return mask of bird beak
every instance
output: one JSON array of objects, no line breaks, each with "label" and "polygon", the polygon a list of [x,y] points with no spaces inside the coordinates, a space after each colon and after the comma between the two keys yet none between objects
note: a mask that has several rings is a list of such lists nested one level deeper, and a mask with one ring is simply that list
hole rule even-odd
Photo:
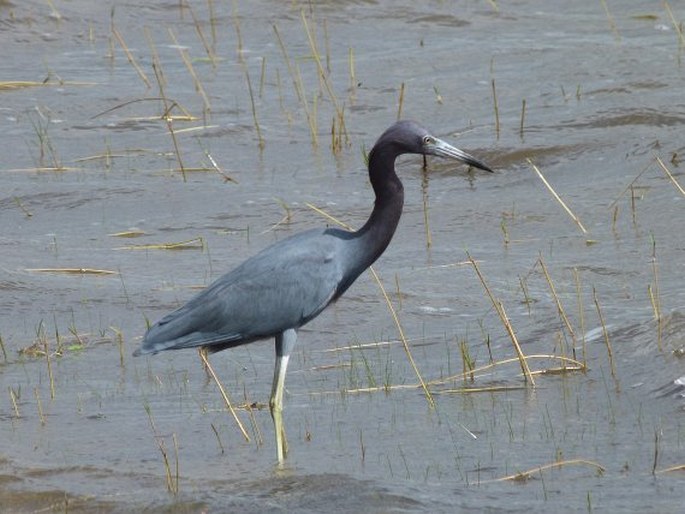
[{"label": "bird beak", "polygon": [[437,138],[433,138],[433,139],[426,149],[427,153],[443,157],[456,159],[468,165],[490,172],[494,172],[491,168],[483,162],[478,159],[459,149]]}]

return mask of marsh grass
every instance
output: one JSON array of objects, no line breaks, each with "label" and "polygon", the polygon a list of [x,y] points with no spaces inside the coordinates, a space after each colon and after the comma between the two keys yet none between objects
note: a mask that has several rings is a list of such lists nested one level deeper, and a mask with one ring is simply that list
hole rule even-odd
[{"label": "marsh grass", "polygon": [[0,352],[2,353],[3,357],[3,362],[6,363],[8,362],[7,354],[4,342],[2,337],[0,334]]},{"label": "marsh grass", "polygon": [[37,409],[39,417],[40,422],[43,427],[46,423],[46,418],[45,418],[42,406],[42,402],[40,396],[38,387],[34,387],[34,394],[36,401]]},{"label": "marsh grass", "polygon": [[233,21],[233,25],[236,33],[236,37],[237,43],[236,51],[238,58],[238,62],[241,63],[243,62],[243,45],[242,34],[240,24],[240,19],[237,8],[237,0],[232,0],[231,15]]},{"label": "marsh grass", "polygon": [[[431,394],[419,370],[413,357],[406,337],[397,313],[380,278],[373,267],[370,265],[369,270],[379,287],[394,321],[404,348],[404,350],[410,364],[420,383],[427,401],[430,407],[436,407]],[[313,210],[339,225],[349,230],[352,228],[350,226],[327,213],[321,209],[311,204],[307,203],[306,205]]]},{"label": "marsh grass", "polygon": [[658,264],[656,254],[656,242],[652,233],[651,237],[652,241],[651,265],[653,276],[653,284],[648,284],[648,292],[654,315],[654,317],[657,327],[657,346],[659,351],[663,351],[662,341],[663,325],[663,320],[660,297],[659,290],[659,279]]},{"label": "marsh grass", "polygon": [[175,107],[176,103],[170,103],[167,98],[165,91],[165,81],[160,61],[153,41],[149,33],[146,33],[149,44],[153,50],[153,54],[152,67],[158,87],[159,95],[164,106],[164,111],[161,117],[165,122],[172,141],[174,151],[184,182],[187,181],[186,173],[176,135],[174,131],[173,124],[174,118],[170,116],[171,110]]},{"label": "marsh grass", "polygon": [[[204,48],[207,55],[207,59],[211,62],[213,68],[215,69],[217,64],[217,57],[213,49],[213,45],[210,45],[205,36],[200,23],[189,1],[186,6],[190,13],[193,20],[193,24],[196,32]],[[213,18],[213,12],[211,2],[209,8],[210,20],[210,25],[213,30],[214,25],[211,21]],[[213,35],[215,38],[215,33]]]},{"label": "marsh grass", "polygon": [[138,64],[125,42],[123,37],[115,26],[112,26],[111,29],[112,33],[117,41],[120,45],[124,52],[126,56],[128,61],[137,73],[139,77],[144,83],[148,89],[152,87],[152,85],[147,76],[143,70]]},{"label": "marsh grass", "polygon": [[685,191],[681,185],[677,181],[671,172],[668,168],[664,163],[660,157],[655,156],[656,161],[661,169],[662,169],[669,179],[673,184],[681,195],[685,196]]},{"label": "marsh grass", "polygon": [[292,213],[290,208],[285,201],[279,198],[275,198],[276,202],[280,205],[284,212],[284,216],[280,220],[270,227],[261,232],[260,235],[266,234],[266,233],[277,230],[281,226],[290,224],[292,220]]},{"label": "marsh grass", "polygon": [[42,333],[39,335],[39,339],[42,339],[42,342],[47,365],[48,376],[49,380],[50,392],[50,397],[53,401],[55,397],[55,383],[49,349],[48,348],[48,340],[44,332],[44,328],[41,322],[40,329]]},{"label": "marsh grass", "polygon": [[400,89],[398,101],[398,105],[397,120],[398,120],[402,119],[402,115],[404,103],[405,91],[405,84],[403,81],[400,86]]},{"label": "marsh grass", "polygon": [[673,25],[678,38],[680,48],[685,47],[685,36],[683,32],[683,25],[682,21],[678,22],[675,17],[667,0],[663,0],[663,5],[668,14],[669,18]]},{"label": "marsh grass", "polygon": [[145,231],[137,229],[133,229],[131,230],[123,231],[121,232],[107,234],[111,237],[130,238],[136,238],[146,236],[147,234]]},{"label": "marsh grass", "polygon": [[301,10],[301,20],[308,39],[311,51],[318,70],[320,80],[323,81],[324,87],[333,106],[336,114],[333,127],[337,127],[339,142],[332,149],[333,153],[337,153],[344,145],[349,145],[349,138],[345,122],[344,113],[344,107],[339,102],[333,90],[330,80],[329,74],[324,67],[322,63],[320,54],[317,49],[316,40],[310,27],[304,10]]},{"label": "marsh grass", "polygon": [[14,414],[14,417],[18,419],[21,418],[21,414],[20,414],[18,402],[21,396],[21,388],[18,389],[19,392],[15,391],[11,386],[8,386],[8,391]]},{"label": "marsh grass", "polygon": [[578,311],[578,316],[581,338],[582,360],[584,366],[587,366],[587,356],[585,323],[585,319],[582,292],[580,280],[580,274],[576,266],[573,270],[576,292]]},{"label": "marsh grass", "polygon": [[534,468],[526,471],[522,471],[517,473],[496,479],[487,481],[482,481],[481,483],[508,481],[523,482],[527,481],[533,478],[537,475],[542,476],[542,472],[553,469],[570,466],[586,466],[595,469],[597,473],[601,475],[606,472],[606,468],[596,462],[584,459],[572,459],[570,460],[562,460]]},{"label": "marsh grass", "polygon": [[220,167],[207,149],[204,149],[205,155],[208,160],[209,160],[213,170],[214,170],[223,178],[224,182],[231,182],[238,185],[238,180],[233,177],[225,172],[221,166]]},{"label": "marsh grass", "polygon": [[121,368],[123,368],[125,363],[124,354],[124,340],[122,331],[114,327],[110,326],[109,328],[114,332],[119,352],[119,363]]},{"label": "marsh grass", "polygon": [[[30,112],[26,114],[31,124],[38,139],[38,144],[39,154],[37,164],[38,168],[57,171],[61,171],[65,169],[62,165],[61,160],[53,143],[48,133],[48,129],[51,123],[50,113],[43,112],[42,108],[36,107],[35,110],[37,116],[33,117]],[[46,164],[48,158],[50,162]]]},{"label": "marsh grass", "polygon": [[543,260],[542,255],[540,255],[537,262],[542,270],[557,308],[557,312],[573,342],[573,353],[575,357],[575,350],[576,352],[577,341],[575,333],[559,297],[557,293],[551,277]]},{"label": "marsh grass", "polygon": [[251,106],[251,110],[258,141],[258,146],[260,150],[263,150],[265,146],[265,142],[262,133],[258,120],[256,107],[252,85],[247,65],[244,65],[244,71],[248,88]]},{"label": "marsh grass", "polygon": [[519,129],[519,134],[520,138],[523,138],[524,132],[524,126],[526,110],[526,98],[522,99],[522,104]]},{"label": "marsh grass", "polygon": [[493,98],[493,105],[495,120],[495,128],[496,138],[499,139],[500,135],[500,123],[499,108],[497,96],[496,85],[495,80],[493,77],[491,80],[491,86]]},{"label": "marsh grass", "polygon": [[206,242],[202,236],[197,237],[192,239],[176,242],[132,245],[128,245],[121,247],[116,247],[115,250],[169,250],[173,251],[184,250],[206,250]]},{"label": "marsh grass", "polygon": [[[491,386],[486,383],[478,386],[452,387],[446,386],[458,382],[467,382],[486,381],[491,378],[495,369],[521,363],[520,359],[515,357],[498,360],[481,366],[474,367],[453,375],[425,381],[433,394],[465,394],[519,390],[524,390],[528,386],[516,385],[502,385],[500,380],[496,380]],[[566,356],[550,354],[531,354],[523,356],[527,362],[542,361],[546,363],[555,362],[560,363],[555,366],[550,365],[531,371],[532,376],[557,375],[586,371],[586,367],[581,362]],[[385,384],[372,387],[357,387],[347,388],[341,391],[345,394],[364,394],[382,392],[414,390],[422,389],[422,384],[418,383],[413,383],[389,385]],[[360,350],[372,345],[402,344],[398,341],[394,342],[361,344],[329,350],[339,352],[353,348]],[[328,395],[340,395],[341,390],[329,390],[308,393],[313,396]],[[345,367],[357,368],[356,355],[351,363],[338,365]],[[359,385],[358,375],[351,375],[354,380],[349,381],[351,385],[355,386]],[[319,367],[325,369],[329,367]]]},{"label": "marsh grass", "polygon": [[476,367],[476,363],[474,358],[470,354],[468,343],[467,339],[463,339],[459,341],[459,346],[460,352],[462,359],[462,366],[463,370],[462,374],[466,382],[467,376],[470,382],[473,382],[475,378],[473,371]]},{"label": "marsh grass", "polygon": [[264,443],[262,433],[259,424],[255,415],[255,410],[260,410],[264,407],[268,407],[266,405],[262,406],[256,402],[251,401],[248,396],[247,389],[244,385],[243,390],[244,404],[237,407],[244,409],[248,413],[256,446],[261,447]]},{"label": "marsh grass", "polygon": [[0,91],[12,91],[29,88],[50,87],[84,86],[93,86],[97,84],[95,82],[79,81],[67,81],[60,78],[53,80],[53,75],[51,72],[43,81],[0,81]]},{"label": "marsh grass", "polygon": [[196,92],[201,96],[204,106],[205,113],[211,111],[211,104],[203,86],[195,70],[189,55],[189,52],[187,48],[179,44],[178,40],[173,30],[169,26],[168,33],[171,39],[178,50],[182,60],[193,80]]},{"label": "marsh grass", "polygon": [[299,70],[298,64],[293,65],[276,23],[273,28],[287,68],[292,80],[293,86],[299,101],[303,108],[310,132],[311,142],[314,147],[318,146],[318,124],[316,116],[316,101],[313,102],[314,108],[314,112],[310,109]]},{"label": "marsh grass", "polygon": [[571,210],[556,192],[549,182],[545,178],[542,173],[536,165],[528,157],[527,161],[533,170],[541,180],[553,196],[566,212],[574,221],[581,231],[586,235],[587,231],[580,220]]},{"label": "marsh grass", "polygon": [[162,456],[165,472],[167,490],[174,495],[178,495],[179,491],[180,472],[178,447],[178,443],[175,432],[172,436],[174,447],[175,464],[174,468],[174,472],[172,472],[169,456],[164,439],[158,432],[155,425],[150,406],[145,403],[144,408],[148,416],[150,426],[153,433],[153,437]]},{"label": "marsh grass", "polygon": [[111,270],[90,268],[27,268],[23,271],[38,273],[52,273],[76,275],[112,275],[119,274],[119,272]]},{"label": "marsh grass", "polygon": [[593,300],[595,305],[602,330],[603,337],[607,350],[610,365],[611,375],[614,380],[617,392],[620,389],[613,356],[613,352],[608,332],[596,292],[596,290],[593,286]]},{"label": "marsh grass", "polygon": [[202,361],[205,368],[215,382],[220,392],[225,404],[235,421],[241,433],[247,442],[249,442],[250,438],[242,423],[238,417],[236,412],[222,384],[213,369],[207,358],[207,350],[204,348],[199,348],[198,353]]},{"label": "marsh grass", "polygon": [[495,298],[490,289],[477,263],[467,251],[466,254],[468,259],[476,273],[486,293],[502,322],[505,329],[511,340],[519,360],[522,371],[527,383],[535,388],[535,381],[531,373],[524,355],[511,324],[504,309],[502,302]]},{"label": "marsh grass", "polygon": [[656,475],[668,473],[679,472],[685,471],[685,464],[681,464],[659,470],[655,470],[654,473]]},{"label": "marsh grass", "polygon": [[358,84],[356,76],[355,65],[354,50],[351,46],[348,51],[348,59],[349,81],[350,82],[349,89],[349,95],[350,101],[354,101]]},{"label": "marsh grass", "polygon": [[30,218],[34,215],[33,214],[27,207],[25,207],[23,203],[19,197],[14,196],[13,199],[18,208],[23,212],[26,217],[26,218]]}]

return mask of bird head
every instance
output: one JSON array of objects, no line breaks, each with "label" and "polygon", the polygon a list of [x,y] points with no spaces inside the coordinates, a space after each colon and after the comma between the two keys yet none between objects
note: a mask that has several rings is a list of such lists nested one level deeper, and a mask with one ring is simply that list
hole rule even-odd
[{"label": "bird head", "polygon": [[408,120],[402,120],[395,123],[383,133],[376,144],[377,147],[384,143],[395,148],[396,154],[409,153],[440,156],[446,158],[452,158],[469,165],[490,172],[494,171],[488,165],[465,152],[434,136],[426,129],[414,121]]}]

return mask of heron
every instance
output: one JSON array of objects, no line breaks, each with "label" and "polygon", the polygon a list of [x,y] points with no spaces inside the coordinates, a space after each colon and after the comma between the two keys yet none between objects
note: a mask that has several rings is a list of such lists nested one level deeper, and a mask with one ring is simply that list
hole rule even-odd
[{"label": "heron", "polygon": [[278,463],[283,464],[288,449],[282,417],[284,388],[287,366],[296,343],[298,329],[315,318],[327,307],[341,297],[362,273],[375,262],[388,246],[399,223],[404,203],[403,186],[395,170],[395,159],[402,154],[423,154],[455,159],[471,166],[492,172],[491,168],[480,160],[438,138],[414,121],[402,120],[393,124],[382,134],[368,154],[368,175],[376,198],[370,217],[359,230],[353,231],[330,227],[303,231],[274,243],[219,278],[181,307],[164,317],[149,328],[134,356],[190,348],[204,348],[210,353],[274,337],[276,358],[269,407],[274,426]]}]

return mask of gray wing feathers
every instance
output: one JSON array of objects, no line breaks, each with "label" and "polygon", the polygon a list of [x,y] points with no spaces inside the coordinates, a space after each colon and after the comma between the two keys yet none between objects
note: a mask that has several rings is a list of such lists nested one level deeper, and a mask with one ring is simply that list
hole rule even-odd
[{"label": "gray wing feathers", "polygon": [[323,231],[316,230],[302,233],[271,246],[220,278],[182,307],[163,318],[149,329],[137,354],[156,353],[163,350],[216,345],[235,346],[275,335],[288,328],[298,328],[320,313],[331,301],[342,278],[341,268],[335,257],[339,238],[325,236]]}]

